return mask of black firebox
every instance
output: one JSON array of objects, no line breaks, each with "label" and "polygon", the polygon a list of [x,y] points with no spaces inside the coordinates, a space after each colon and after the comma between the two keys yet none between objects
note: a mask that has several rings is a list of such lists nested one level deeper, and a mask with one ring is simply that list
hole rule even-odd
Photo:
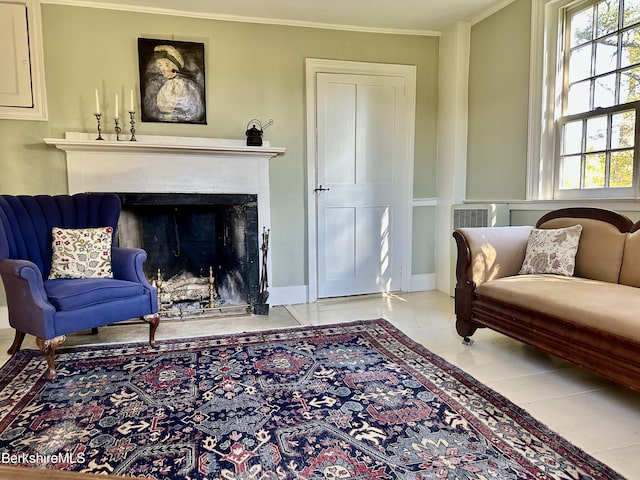
[{"label": "black firebox", "polygon": [[143,248],[149,256],[143,268],[147,277],[152,282],[159,269],[164,280],[179,276],[208,277],[210,267],[216,280],[218,292],[229,303],[255,303],[258,297],[259,281],[259,251],[257,195],[245,194],[142,193],[120,193],[122,211],[118,229],[118,242],[120,246]]}]

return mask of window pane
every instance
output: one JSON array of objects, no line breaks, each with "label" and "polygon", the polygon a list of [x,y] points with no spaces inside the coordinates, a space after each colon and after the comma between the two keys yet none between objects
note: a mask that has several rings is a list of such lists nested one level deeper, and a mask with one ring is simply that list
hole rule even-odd
[{"label": "window pane", "polygon": [[580,189],[581,165],[581,157],[577,155],[575,156],[564,157],[561,159],[560,174],[560,182],[559,189]]},{"label": "window pane", "polygon": [[634,147],[635,125],[635,111],[629,111],[615,114],[612,115],[611,149],[630,147]]},{"label": "window pane", "polygon": [[591,76],[591,58],[592,44],[586,44],[575,49],[570,53],[569,66],[569,81],[572,83],[578,80],[582,80]]},{"label": "window pane", "polygon": [[625,27],[633,24],[640,21],[640,0],[624,0],[624,17],[623,24]]},{"label": "window pane", "polygon": [[615,91],[616,79],[616,73],[600,77],[595,80],[593,109],[599,107],[603,108],[615,105],[616,103]]},{"label": "window pane", "polygon": [[[576,0],[571,3],[578,6],[565,11],[564,30],[561,47],[564,54],[561,65],[565,67],[561,100],[563,108],[554,133],[560,136],[556,160],[557,190],[567,190],[559,198],[578,198],[601,193],[619,197],[637,186],[635,158],[640,125],[636,123],[640,106],[640,0]],[[587,194],[587,189],[598,190]],[[586,190],[581,196],[579,190]]]},{"label": "window pane", "polygon": [[611,153],[610,168],[610,175],[609,186],[615,188],[631,187],[633,183],[633,150],[626,150],[628,151],[614,152]]},{"label": "window pane", "polygon": [[620,104],[626,103],[638,100],[640,99],[640,66],[621,72],[620,81]]},{"label": "window pane", "polygon": [[607,116],[595,117],[587,120],[587,134],[585,150],[586,152],[601,151],[606,149],[607,143]]},{"label": "window pane", "polygon": [[618,16],[619,4],[618,0],[607,0],[598,3],[597,6],[597,26],[596,24],[597,37],[603,36],[618,30]]},{"label": "window pane", "polygon": [[606,163],[606,153],[597,153],[595,154],[586,154],[585,159],[584,188],[605,188]]},{"label": "window pane", "polygon": [[617,43],[618,35],[611,35],[598,40],[595,44],[596,48],[595,65],[595,74],[597,75],[613,71],[617,68]]},{"label": "window pane", "polygon": [[593,39],[593,7],[589,7],[586,9],[578,12],[572,15],[570,20],[571,28],[570,46],[573,47],[589,41]]},{"label": "window pane", "polygon": [[621,67],[624,67],[640,63],[640,27],[635,27],[635,28],[625,31],[622,35]]},{"label": "window pane", "polygon": [[563,137],[562,154],[568,154],[575,153],[580,154],[582,151],[582,121],[574,121],[576,122],[571,122],[564,125]]},{"label": "window pane", "polygon": [[577,83],[570,86],[568,94],[567,109],[567,114],[571,114],[588,111],[590,108],[590,81],[586,81]]}]

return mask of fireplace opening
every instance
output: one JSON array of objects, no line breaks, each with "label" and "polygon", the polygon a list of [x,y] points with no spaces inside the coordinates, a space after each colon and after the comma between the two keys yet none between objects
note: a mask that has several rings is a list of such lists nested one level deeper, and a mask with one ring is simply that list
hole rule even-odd
[{"label": "fireplace opening", "polygon": [[248,306],[257,302],[259,287],[259,263],[257,195],[243,194],[138,193],[120,193],[122,208],[117,231],[118,246],[144,248],[148,257],[144,265],[144,272],[149,281],[159,286],[160,309],[166,313],[173,311],[183,312],[193,310],[205,310],[213,307]]}]

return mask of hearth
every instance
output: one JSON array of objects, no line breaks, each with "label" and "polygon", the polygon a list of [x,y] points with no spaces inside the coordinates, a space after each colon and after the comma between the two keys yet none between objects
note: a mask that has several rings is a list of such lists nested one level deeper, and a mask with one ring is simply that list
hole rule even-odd
[{"label": "hearth", "polygon": [[257,195],[247,194],[149,193],[119,193],[122,209],[117,238],[119,246],[144,248],[148,256],[144,269],[146,277],[158,287],[161,313],[170,316],[180,316],[219,312],[229,309],[250,308],[258,302],[260,279]]}]

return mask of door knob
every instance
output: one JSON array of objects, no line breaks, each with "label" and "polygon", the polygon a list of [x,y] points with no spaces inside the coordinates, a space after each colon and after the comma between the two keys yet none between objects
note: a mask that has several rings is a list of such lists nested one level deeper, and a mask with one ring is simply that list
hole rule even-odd
[{"label": "door knob", "polygon": [[316,193],[322,191],[328,191],[331,189],[329,188],[323,188],[322,185],[319,185],[319,187],[314,189],[314,193],[315,191]]}]

